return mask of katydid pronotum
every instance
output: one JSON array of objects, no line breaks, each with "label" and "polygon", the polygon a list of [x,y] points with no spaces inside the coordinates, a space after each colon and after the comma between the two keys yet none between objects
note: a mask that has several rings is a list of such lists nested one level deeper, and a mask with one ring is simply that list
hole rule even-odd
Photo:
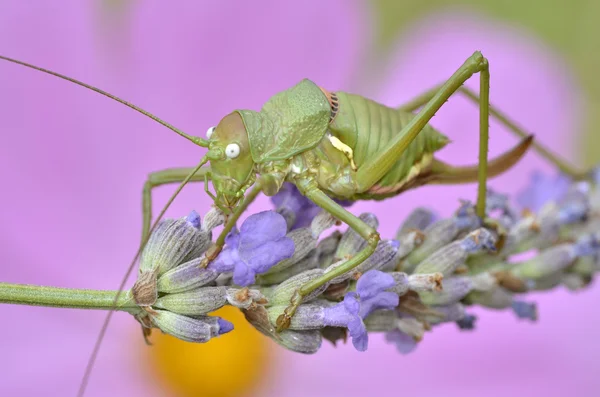
[{"label": "katydid pronotum", "polygon": [[[304,297],[331,280],[354,269],[373,253],[380,239],[378,232],[334,200],[381,200],[425,184],[452,184],[478,182],[476,214],[485,221],[487,179],[498,175],[513,167],[531,146],[563,172],[577,178],[583,175],[561,161],[506,117],[489,105],[489,69],[487,59],[479,52],[475,52],[446,82],[395,110],[360,96],[342,92],[330,92],[307,79],[271,98],[260,111],[237,110],[224,117],[216,127],[208,128],[207,139],[189,135],[138,107],[99,89],[63,75],[6,57],[0,58],[59,77],[90,89],[135,109],[208,151],[197,167],[169,169],[151,173],[143,188],[143,220],[142,243],[121,284],[122,289],[154,227],[176,195],[189,181],[204,181],[207,192],[226,217],[224,228],[207,254],[204,266],[217,257],[224,245],[226,235],[232,230],[240,216],[260,193],[271,196],[277,193],[284,182],[291,182],[309,199],[354,230],[368,242],[365,248],[333,270],[299,288],[294,295],[289,306],[276,322],[278,330],[284,330]],[[448,139],[428,124],[438,110],[455,92],[461,92],[480,106],[479,138],[479,164],[471,167],[455,167],[433,158],[433,154],[447,145]],[[490,114],[523,139],[517,146],[488,163],[488,135]],[[170,183],[181,183],[151,228],[151,193],[153,188]],[[83,389],[112,314],[110,310],[97,342],[84,377]],[[476,95],[462,85],[476,73],[480,73],[480,94]],[[210,179],[217,195],[212,195],[207,188]]]}]

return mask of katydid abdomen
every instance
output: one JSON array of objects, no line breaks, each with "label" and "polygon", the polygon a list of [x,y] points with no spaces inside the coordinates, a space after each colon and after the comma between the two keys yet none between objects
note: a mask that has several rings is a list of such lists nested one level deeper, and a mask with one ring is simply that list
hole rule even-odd
[{"label": "katydid abdomen", "polygon": [[[351,149],[353,153],[354,162],[358,170],[367,161],[380,151],[386,149],[390,142],[415,115],[411,113],[394,109],[383,105],[361,96],[342,92],[331,94],[337,110],[333,115],[333,119],[329,127],[330,133]],[[349,199],[382,199],[396,194],[404,186],[408,179],[420,170],[430,165],[433,152],[443,148],[448,142],[448,138],[428,124],[380,181],[365,192],[360,193],[355,191]],[[320,146],[322,169],[329,171],[330,165],[322,162],[346,163],[344,169],[349,165],[345,157],[332,155],[331,143],[326,137]],[[356,190],[347,184],[351,184],[351,171],[341,172],[339,169],[329,174],[348,174],[347,181],[338,181],[346,186],[338,186],[333,182],[333,193],[348,196],[350,190]]]}]

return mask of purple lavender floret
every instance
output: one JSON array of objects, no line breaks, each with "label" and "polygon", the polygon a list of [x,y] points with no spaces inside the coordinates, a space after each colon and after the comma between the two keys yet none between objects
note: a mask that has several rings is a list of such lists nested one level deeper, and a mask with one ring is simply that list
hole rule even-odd
[{"label": "purple lavender floret", "polygon": [[219,326],[219,335],[221,335],[229,332],[233,330],[234,329],[234,325],[228,321],[223,319],[219,317],[217,321]]},{"label": "purple lavender floret", "polygon": [[[317,214],[322,210],[319,207],[302,194],[294,184],[285,182],[282,186],[278,193],[271,197],[271,200],[275,206],[277,212],[284,216],[288,225],[289,230],[292,230],[304,227],[308,227]],[[351,206],[354,202],[346,200],[333,200],[345,207]]]},{"label": "purple lavender floret", "polygon": [[455,214],[455,220],[457,225],[460,230],[466,230],[473,229],[479,227],[482,223],[481,219],[477,216],[476,212],[475,207],[470,201],[461,200],[461,205]]},{"label": "purple lavender floret", "polygon": [[200,229],[201,223],[201,218],[199,214],[194,210],[192,210],[188,216],[187,214],[186,221],[190,224],[197,229]]},{"label": "purple lavender floret", "polygon": [[284,183],[278,193],[271,197],[271,200],[275,206],[278,213],[284,217],[288,223],[290,230],[309,226],[313,219],[321,209],[306,197],[302,195],[294,184],[290,183]]},{"label": "purple lavender floret", "polygon": [[292,239],[286,237],[287,226],[284,218],[279,214],[273,211],[264,211],[248,217],[242,225],[239,232],[235,229],[230,232],[225,239],[226,247],[214,261],[208,267],[219,272],[233,272],[233,282],[240,286],[247,286],[254,283],[256,274],[261,274],[266,272],[277,263],[292,256],[295,248]]},{"label": "purple lavender floret", "polygon": [[553,177],[550,177],[538,171],[534,171],[531,177],[531,181],[527,187],[517,195],[517,202],[522,208],[537,212],[548,202],[558,202],[564,197],[572,183],[569,177],[563,174],[559,174]]},{"label": "purple lavender floret", "polygon": [[587,182],[579,182],[579,183],[572,185],[567,191],[559,203],[559,207],[558,220],[560,224],[565,225],[584,221],[587,217],[590,210],[589,193],[590,187]]},{"label": "purple lavender floret", "polygon": [[514,301],[512,304],[512,308],[517,317],[521,319],[527,319],[531,321],[537,321],[537,307],[535,303],[530,303],[522,301]]},{"label": "purple lavender floret", "polygon": [[473,315],[469,314],[466,314],[463,318],[457,321],[456,322],[457,326],[462,330],[473,330],[475,327],[475,323],[477,319],[477,317]]},{"label": "purple lavender floret", "polygon": [[362,320],[375,310],[382,309],[394,309],[399,303],[399,298],[397,294],[385,291],[394,286],[395,282],[392,276],[386,273],[376,270],[370,270],[361,276],[356,285],[356,291],[348,292],[345,296],[343,301],[333,306],[324,309],[324,324],[328,326],[341,327],[347,327],[351,336],[354,347],[359,351],[365,351],[368,346],[368,336],[366,328]]}]

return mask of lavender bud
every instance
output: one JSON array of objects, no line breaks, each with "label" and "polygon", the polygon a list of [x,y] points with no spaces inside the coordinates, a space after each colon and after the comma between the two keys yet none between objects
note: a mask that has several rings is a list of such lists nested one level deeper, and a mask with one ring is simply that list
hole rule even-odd
[{"label": "lavender bud", "polygon": [[403,264],[403,270],[410,273],[421,262],[454,240],[458,234],[464,231],[469,231],[480,225],[479,219],[472,213],[472,209],[464,204],[453,218],[440,220],[432,224],[424,230],[425,239],[422,244],[411,253],[406,259]]},{"label": "lavender bud", "polygon": [[450,305],[444,306],[435,306],[431,308],[442,315],[440,316],[426,316],[425,320],[431,324],[438,324],[446,322],[456,322],[460,321],[464,318],[466,314],[464,305],[460,303],[455,303]]},{"label": "lavender bud", "polygon": [[547,276],[566,268],[572,264],[577,257],[577,250],[573,244],[562,244],[547,249],[532,259],[517,264],[512,268],[511,273],[519,278],[532,279],[539,279]]},{"label": "lavender bud", "polygon": [[511,307],[513,300],[512,294],[502,287],[498,286],[488,291],[474,291],[468,295],[468,302],[475,303],[487,307],[497,309],[502,309],[506,308]]},{"label": "lavender bud", "polygon": [[394,279],[396,285],[388,290],[397,294],[400,296],[405,294],[410,290],[418,292],[423,291],[441,291],[443,275],[441,273],[425,274],[417,274],[408,276],[406,273],[398,272],[389,273]]},{"label": "lavender bud", "polygon": [[563,280],[564,272],[559,271],[549,275],[533,280],[526,280],[527,284],[530,290],[540,291],[544,291],[552,289],[560,285]]},{"label": "lavender bud", "polygon": [[524,217],[516,222],[510,229],[507,235],[503,249],[503,253],[507,254],[519,252],[527,250],[529,247],[528,242],[539,234],[540,230],[540,226],[534,214],[532,213],[525,213]]},{"label": "lavender bud", "polygon": [[369,332],[388,332],[397,329],[398,323],[398,314],[393,310],[378,310],[368,315],[364,320],[365,326]]},{"label": "lavender bud", "polygon": [[[295,292],[308,282],[320,277],[325,273],[322,269],[312,269],[299,274],[283,282],[274,288],[269,298],[270,305],[288,305]],[[303,302],[307,302],[323,293],[328,286],[329,282],[314,291],[309,295],[303,299]]]},{"label": "lavender bud", "polygon": [[285,330],[276,336],[278,337],[273,337],[273,340],[290,351],[306,354],[313,354],[317,352],[321,346],[322,342],[322,336],[319,330],[309,330],[303,331]]},{"label": "lavender bud", "polygon": [[161,309],[187,316],[195,316],[207,314],[222,307],[227,303],[226,294],[226,287],[204,287],[196,290],[174,294],[168,294],[159,298],[154,306]]},{"label": "lavender bud", "polygon": [[468,256],[474,254],[487,250],[495,249],[495,237],[489,230],[481,228],[470,233],[460,241],[455,241],[441,248],[428,257],[415,268],[414,273],[418,274],[439,272],[446,276],[451,275],[459,266],[464,265]]},{"label": "lavender bud", "polygon": [[[396,253],[399,245],[397,241],[393,240],[379,241],[374,253],[359,265],[351,272],[346,273],[331,280],[331,284],[335,284],[340,283],[353,277],[355,278],[360,275],[370,270],[395,267],[397,259]],[[329,272],[340,266],[343,266],[346,262],[346,260],[341,260],[326,268],[325,273]]]},{"label": "lavender bud", "polygon": [[225,217],[222,211],[218,208],[213,206],[204,216],[204,223],[201,228],[207,233],[211,233],[214,228],[224,224]]},{"label": "lavender bud", "polygon": [[145,271],[140,273],[134,285],[131,290],[133,298],[137,305],[142,306],[149,306],[153,305],[156,301],[158,294],[157,290],[157,286],[156,271]]},{"label": "lavender bud", "polygon": [[177,293],[192,290],[210,283],[216,280],[219,275],[218,272],[212,269],[199,267],[203,259],[201,256],[200,258],[193,259],[162,274],[158,280],[158,291],[165,293]]},{"label": "lavender bud", "polygon": [[309,230],[311,231],[313,239],[317,240],[322,233],[326,230],[334,226],[338,221],[338,220],[326,211],[322,211],[316,215],[312,221]]},{"label": "lavender bud", "polygon": [[193,342],[204,343],[215,337],[231,331],[234,328],[232,324],[218,317],[202,316],[195,318],[188,317],[167,311],[161,310],[156,310],[151,317],[152,323],[162,331],[184,341]]},{"label": "lavender bud", "polygon": [[144,250],[140,262],[140,271],[156,271],[159,276],[165,272],[191,259],[199,257],[208,247],[211,241],[211,234],[196,227],[200,223],[198,214],[193,211],[189,216],[177,219],[168,219],[160,222],[155,231],[152,233]]},{"label": "lavender bud", "polygon": [[[367,245],[366,240],[350,227],[342,236],[337,249],[335,256],[338,260],[345,259],[352,257]],[[379,226],[378,220],[374,214],[368,213],[363,213],[358,217],[365,223],[375,229]]]},{"label": "lavender bud", "polygon": [[297,263],[308,255],[310,251],[316,248],[317,244],[317,240],[313,237],[310,228],[300,228],[290,231],[286,236],[293,241],[295,249],[293,254],[290,258],[282,260],[270,269],[266,274],[272,274],[286,269]]},{"label": "lavender bud", "polygon": [[565,274],[562,279],[562,282],[565,287],[571,291],[576,291],[581,289],[585,287],[587,284],[586,280],[581,275],[577,274]]},{"label": "lavender bud", "polygon": [[332,234],[320,241],[317,247],[319,267],[326,268],[332,264],[334,259],[336,250],[342,235],[337,229]]},{"label": "lavender bud", "polygon": [[397,328],[404,333],[412,337],[417,341],[419,341],[423,338],[425,330],[423,323],[418,320],[414,318],[402,318],[397,321]]},{"label": "lavender bud", "polygon": [[268,303],[268,301],[264,295],[259,290],[251,289],[246,287],[241,289],[232,288],[228,288],[226,292],[226,299],[229,304],[238,308],[246,310],[254,307],[257,305],[264,305]]},{"label": "lavender bud", "polygon": [[421,208],[417,208],[411,212],[398,231],[395,237],[399,240],[406,234],[413,232],[415,230],[424,230],[435,221],[439,216],[429,209],[420,207]]},{"label": "lavender bud", "polygon": [[425,234],[416,230],[407,232],[398,238],[399,244],[398,251],[397,255],[399,259],[404,259],[412,252],[423,244],[425,240]]},{"label": "lavender bud", "polygon": [[451,277],[442,280],[442,290],[439,292],[420,292],[419,294],[423,303],[430,305],[449,305],[458,302],[468,294],[473,288],[473,280],[468,277]]},{"label": "lavender bud", "polygon": [[414,269],[414,273],[417,274],[442,273],[444,276],[451,275],[459,266],[464,264],[468,256],[467,253],[462,246],[460,241],[456,241],[441,248],[428,257],[423,261]]},{"label": "lavender bud", "polygon": [[[307,304],[305,305],[300,305],[291,320],[289,328],[291,330],[309,330],[320,329],[324,327],[324,311],[323,307],[315,304]],[[277,306],[274,306],[267,309],[269,319],[273,325],[275,325],[279,316],[283,314],[287,306],[285,305],[281,305]]]}]

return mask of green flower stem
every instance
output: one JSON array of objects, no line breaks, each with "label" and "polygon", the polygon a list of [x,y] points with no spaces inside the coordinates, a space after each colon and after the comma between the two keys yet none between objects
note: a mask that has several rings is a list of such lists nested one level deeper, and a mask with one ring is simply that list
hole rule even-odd
[{"label": "green flower stem", "polygon": [[[118,291],[113,291],[63,288],[20,284],[0,283],[0,303],[19,304],[25,305],[68,308],[90,309],[111,310],[115,305],[115,299]],[[139,310],[129,291],[123,291],[120,295],[116,304],[115,310],[134,312]]]}]

